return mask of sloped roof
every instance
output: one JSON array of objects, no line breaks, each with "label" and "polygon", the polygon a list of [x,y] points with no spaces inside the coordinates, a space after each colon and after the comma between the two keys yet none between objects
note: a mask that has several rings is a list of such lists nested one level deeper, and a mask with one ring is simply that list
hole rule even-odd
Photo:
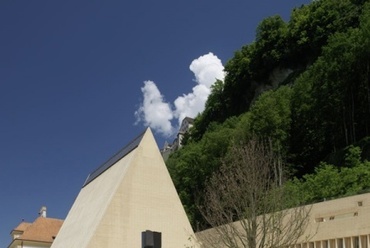
[{"label": "sloped roof", "polygon": [[133,140],[127,145],[118,152],[104,163],[104,164],[97,168],[96,170],[89,174],[83,186],[84,187],[96,178],[122,158],[124,157],[133,150],[139,145],[145,132],[141,134]]},{"label": "sloped roof", "polygon": [[63,220],[51,218],[39,217],[32,223],[23,222],[12,231],[23,231],[23,233],[16,239],[19,240],[35,241],[42,242],[48,242],[52,243],[63,223]]},{"label": "sloped roof", "polygon": [[12,232],[19,231],[19,232],[23,232],[31,225],[33,224],[31,223],[22,221],[17,227],[12,230]]},{"label": "sloped roof", "polygon": [[186,117],[182,120],[185,121],[185,120],[189,122],[187,123],[192,123],[190,124],[194,123],[194,119],[190,117]]}]

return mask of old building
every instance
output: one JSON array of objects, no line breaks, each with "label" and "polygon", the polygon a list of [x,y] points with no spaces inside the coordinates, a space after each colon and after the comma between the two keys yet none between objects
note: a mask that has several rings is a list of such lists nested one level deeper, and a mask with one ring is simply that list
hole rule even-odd
[{"label": "old building", "polygon": [[23,221],[15,228],[11,232],[12,240],[8,248],[41,248],[50,247],[58,233],[59,230],[63,224],[63,220],[52,218],[47,217],[46,207],[42,207],[39,214],[39,217],[35,219],[35,221],[31,223]]},{"label": "old building", "polygon": [[171,144],[166,141],[161,152],[162,156],[165,161],[167,160],[170,154],[176,151],[182,147],[182,142],[186,133],[190,130],[191,127],[193,127],[194,121],[195,120],[189,117],[185,117],[182,121],[176,137]]}]

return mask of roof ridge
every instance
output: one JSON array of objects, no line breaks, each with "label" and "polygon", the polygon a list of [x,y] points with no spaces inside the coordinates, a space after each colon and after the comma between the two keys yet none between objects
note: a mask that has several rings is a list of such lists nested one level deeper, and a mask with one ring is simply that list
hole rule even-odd
[{"label": "roof ridge", "polygon": [[40,216],[36,218],[36,220],[40,218],[45,219],[54,220],[58,220],[63,221],[65,220],[57,218],[47,217]]},{"label": "roof ridge", "polygon": [[110,158],[104,163],[96,169],[91,173],[89,174],[82,187],[83,188],[96,178],[103,173],[112,166],[119,160],[125,156],[133,150],[138,146],[147,130],[145,130],[145,131],[135,138]]}]

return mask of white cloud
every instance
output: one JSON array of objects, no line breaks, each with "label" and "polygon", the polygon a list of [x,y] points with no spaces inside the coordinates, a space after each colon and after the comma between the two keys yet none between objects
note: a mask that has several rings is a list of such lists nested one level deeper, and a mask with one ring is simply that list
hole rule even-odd
[{"label": "white cloud", "polygon": [[141,89],[144,98],[143,102],[139,108],[135,113],[137,119],[137,123],[139,122],[143,122],[145,126],[148,126],[165,136],[171,136],[173,133],[173,128],[171,122],[173,118],[173,114],[170,105],[164,101],[163,97],[157,87],[153,81],[145,81],[144,85]]},{"label": "white cloud", "polygon": [[165,102],[160,92],[154,82],[150,81],[144,82],[144,87],[142,88],[143,96],[143,102],[140,107],[135,113],[138,122],[143,122],[145,126],[149,126],[157,132],[165,136],[171,136],[178,127],[174,127],[170,120],[177,119],[176,125],[180,125],[181,121],[186,117],[190,117],[194,118],[197,114],[202,112],[204,109],[206,101],[211,91],[211,87],[217,79],[224,80],[224,68],[220,59],[211,52],[192,61],[189,68],[194,74],[195,78],[194,81],[198,84],[193,87],[191,92],[178,97],[174,102],[174,110],[171,109],[171,105]]},{"label": "white cloud", "polygon": [[224,72],[223,70],[224,68],[220,59],[212,53],[208,53],[208,54],[201,56],[197,59],[193,60],[193,61],[190,66],[189,69],[194,73],[196,82],[203,85],[207,86],[209,88],[213,85],[217,78],[218,79],[223,80],[224,78]]},{"label": "white cloud", "polygon": [[178,120],[179,125],[184,117],[190,117],[194,118],[197,114],[202,112],[204,109],[206,101],[211,91],[211,87],[217,79],[224,80],[224,68],[220,59],[212,53],[208,53],[208,54],[201,56],[197,59],[193,60],[189,67],[189,69],[193,72],[195,76],[195,81],[199,84],[192,88],[192,93],[187,94],[179,97],[175,100],[175,105],[176,109],[174,113],[175,116]]},{"label": "white cloud", "polygon": [[190,117],[192,118],[196,117],[196,115],[204,110],[204,106],[207,99],[210,93],[210,89],[204,85],[198,85],[193,88],[193,92],[179,97],[174,101],[175,108],[174,114],[176,118],[177,120],[178,118],[178,124],[180,125],[182,120],[186,117]]}]

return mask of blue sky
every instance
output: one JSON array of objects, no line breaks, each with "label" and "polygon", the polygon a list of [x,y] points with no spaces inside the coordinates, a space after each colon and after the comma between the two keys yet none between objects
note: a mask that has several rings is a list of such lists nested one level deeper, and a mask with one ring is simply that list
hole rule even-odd
[{"label": "blue sky", "polygon": [[[31,222],[37,217],[38,211],[42,205],[48,206],[48,216],[64,219],[88,174],[144,130],[145,125],[154,125],[149,113],[169,113],[164,119],[174,130],[181,115],[181,110],[174,105],[180,95],[185,99],[200,82],[198,69],[213,63],[218,67],[207,72],[218,71],[232,57],[235,50],[253,41],[257,25],[264,18],[278,13],[287,21],[292,8],[308,2],[310,0],[230,0],[144,1],[92,0],[34,1],[2,0],[0,4],[0,212],[0,247],[6,247],[10,242],[9,232],[24,219]],[[151,92],[149,86],[159,94],[159,103],[168,110],[163,112],[154,108],[146,112],[150,105],[145,105],[145,93]],[[157,142],[160,147],[171,132],[161,129],[163,123],[157,123],[154,129]],[[193,70],[188,69],[193,63]]]}]

